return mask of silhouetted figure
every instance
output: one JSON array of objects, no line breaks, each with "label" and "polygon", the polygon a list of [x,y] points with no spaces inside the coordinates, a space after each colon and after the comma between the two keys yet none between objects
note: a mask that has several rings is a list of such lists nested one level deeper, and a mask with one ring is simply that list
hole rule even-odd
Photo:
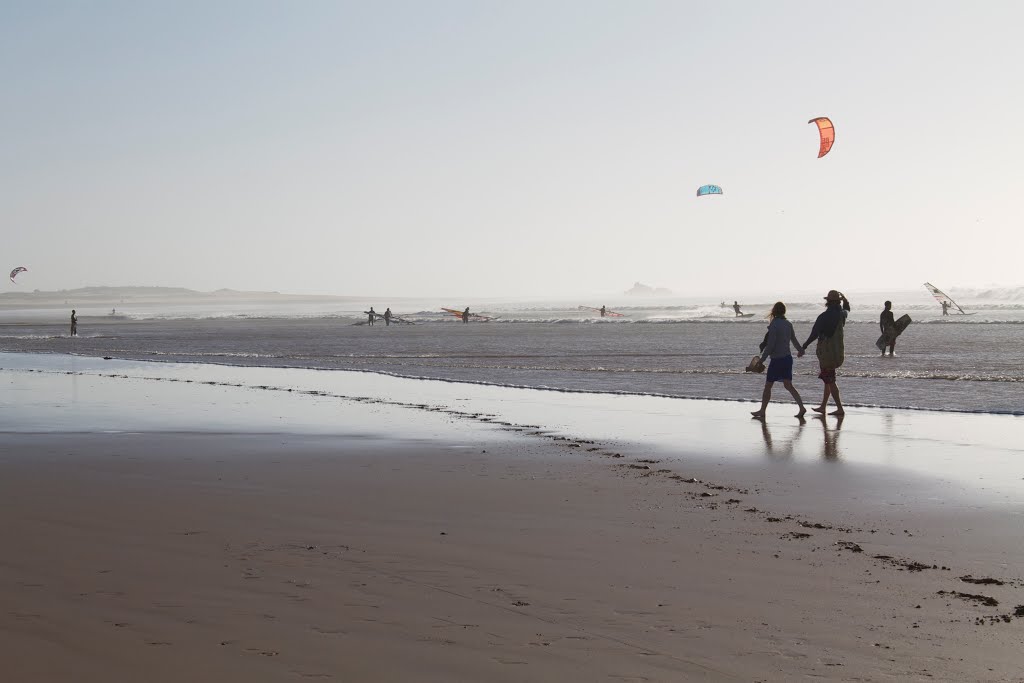
[{"label": "silhouetted figure", "polygon": [[734,300],[733,308],[735,313],[735,317],[740,317],[742,314],[741,308],[737,301]]},{"label": "silhouetted figure", "polygon": [[797,339],[792,324],[785,318],[786,308],[784,302],[776,302],[771,311],[771,318],[761,355],[762,363],[766,358],[771,358],[762,395],[762,401],[760,409],[751,413],[754,418],[763,419],[771,396],[773,384],[777,381],[781,381],[797,403],[799,410],[795,417],[802,418],[806,411],[800,395],[792,383],[793,373],[793,358],[790,352],[790,345],[796,348],[798,357],[803,357],[804,351]]},{"label": "silhouetted figure", "polygon": [[77,336],[77,324],[78,320],[77,318],[76,311],[73,309],[71,313],[70,328],[70,336]]},{"label": "silhouetted figure", "polygon": [[600,313],[601,317],[605,317],[606,315],[606,307],[607,306],[603,305],[602,306],[600,309]]},{"label": "silhouetted figure", "polygon": [[950,304],[948,301],[943,301],[941,302],[942,310],[942,314],[943,316],[947,316],[949,315],[948,311]]},{"label": "silhouetted figure", "polygon": [[377,315],[371,305],[368,315],[368,325],[373,326]]},{"label": "silhouetted figure", "polygon": [[[884,343],[888,345],[890,357],[894,355],[894,349],[897,335],[894,315],[891,309],[892,305],[891,301],[884,301],[884,309],[880,315],[880,330],[884,339]],[[886,355],[884,345],[881,352],[882,357]]]},{"label": "silhouetted figure", "polygon": [[470,310],[468,306],[467,306],[463,312],[462,315],[462,321],[463,323],[467,323],[469,322],[470,314]]},{"label": "silhouetted figure", "polygon": [[392,313],[389,307],[388,307],[383,315],[383,317],[385,321],[386,326],[389,326],[392,317]]},{"label": "silhouetted figure", "polygon": [[818,340],[817,356],[819,360],[820,372],[818,376],[824,383],[824,392],[821,405],[813,410],[824,415],[830,395],[834,400],[837,409],[830,414],[843,415],[844,411],[836,378],[836,370],[841,361],[836,359],[844,355],[841,332],[850,310],[850,304],[843,294],[835,290],[830,290],[826,296],[826,310],[816,319],[810,335],[802,346],[804,350],[814,341]]}]

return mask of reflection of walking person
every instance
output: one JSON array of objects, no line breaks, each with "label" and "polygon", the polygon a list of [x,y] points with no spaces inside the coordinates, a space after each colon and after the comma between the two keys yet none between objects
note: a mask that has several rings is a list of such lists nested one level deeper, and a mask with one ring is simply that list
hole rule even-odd
[{"label": "reflection of walking person", "polygon": [[830,395],[836,404],[836,410],[830,414],[843,415],[844,411],[836,378],[836,369],[841,366],[844,360],[843,328],[850,309],[850,304],[843,294],[835,290],[830,290],[826,296],[826,310],[817,317],[809,337],[801,347],[805,350],[814,340],[819,341],[815,351],[819,361],[820,372],[818,376],[824,383],[824,391],[821,405],[812,410],[824,414]]},{"label": "reflection of walking person", "polygon": [[[896,331],[894,314],[891,309],[892,305],[891,301],[884,301],[884,309],[880,315],[880,330],[885,342],[889,348],[889,356],[894,356],[894,349],[897,335]],[[885,349],[883,345],[881,355],[885,356]]]},{"label": "reflection of walking person", "polygon": [[837,418],[836,425],[834,430],[829,430],[826,420],[824,416],[814,416],[820,420],[823,427],[824,445],[823,443],[822,457],[826,460],[831,461],[835,461],[839,459],[840,455],[838,440],[844,417],[841,413]]},{"label": "reflection of walking person", "polygon": [[760,409],[751,413],[754,418],[764,418],[766,409],[771,397],[773,384],[777,381],[782,381],[785,387],[794,398],[799,408],[796,417],[802,417],[806,412],[802,399],[792,383],[793,358],[790,352],[790,343],[796,348],[798,357],[802,357],[804,353],[798,342],[792,324],[785,318],[786,308],[784,302],[778,302],[772,307],[771,320],[761,357],[762,362],[770,356],[771,360],[768,369]]},{"label": "reflection of walking person", "polygon": [[371,326],[373,325],[375,320],[376,314],[372,306],[368,312],[368,325]]},{"label": "reflection of walking person", "polygon": [[462,315],[462,321],[463,323],[467,323],[469,322],[470,314],[470,310],[468,306],[467,306],[463,312]]},{"label": "reflection of walking person", "polygon": [[389,307],[388,307],[383,315],[383,316],[386,326],[390,326],[390,321],[392,317],[392,313]]},{"label": "reflection of walking person", "polygon": [[70,336],[77,336],[77,318],[76,311],[73,309],[71,313],[70,328]]}]

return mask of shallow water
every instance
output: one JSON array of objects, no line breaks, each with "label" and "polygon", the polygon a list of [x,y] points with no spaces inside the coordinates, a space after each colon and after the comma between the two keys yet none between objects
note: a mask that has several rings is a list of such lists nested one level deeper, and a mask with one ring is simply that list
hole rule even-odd
[{"label": "shallow water", "polygon": [[[307,318],[136,320],[94,318],[82,321],[79,338],[68,338],[63,325],[32,322],[0,325],[0,351],[66,353],[134,359],[385,372],[402,376],[574,391],[630,393],[681,397],[750,400],[759,397],[764,377],[742,372],[765,332],[764,320],[677,321],[673,324],[444,323],[429,322],[413,325],[353,325],[350,318]],[[847,360],[840,372],[840,384],[846,404],[971,412],[1024,413],[1024,326],[1011,322],[979,324],[954,320],[912,324],[897,343],[897,358],[881,358],[874,346],[879,326],[863,313],[853,316],[846,329]],[[820,398],[821,387],[812,350],[795,364],[795,384],[810,404]],[[803,341],[812,326],[794,317],[797,336]],[[790,400],[779,386],[779,399]]]}]

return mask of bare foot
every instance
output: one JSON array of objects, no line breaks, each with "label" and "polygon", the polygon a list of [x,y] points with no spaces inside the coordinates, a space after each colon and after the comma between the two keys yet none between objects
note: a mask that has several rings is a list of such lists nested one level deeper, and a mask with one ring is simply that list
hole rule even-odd
[{"label": "bare foot", "polygon": [[764,419],[765,417],[765,413],[760,411],[755,411],[751,413],[753,419]]},{"label": "bare foot", "polygon": [[843,410],[835,410],[828,414],[836,416],[841,416],[845,415],[845,411]]},{"label": "bare foot", "polygon": [[824,415],[826,409],[823,405],[822,407],[816,407],[812,408],[813,411],[821,414]]},{"label": "bare foot", "polygon": [[807,412],[805,407],[804,406],[800,406],[800,411],[799,409],[798,413],[794,416],[801,419],[806,413]]}]

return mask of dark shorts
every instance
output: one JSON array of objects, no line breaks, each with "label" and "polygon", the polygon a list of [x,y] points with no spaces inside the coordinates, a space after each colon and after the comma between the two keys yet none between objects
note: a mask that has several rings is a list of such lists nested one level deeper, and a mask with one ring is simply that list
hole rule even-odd
[{"label": "dark shorts", "polygon": [[772,358],[767,371],[766,382],[792,381],[793,359],[792,355],[779,358]]},{"label": "dark shorts", "polygon": [[836,368],[821,368],[820,372],[818,376],[825,384],[831,384],[836,382]]}]

